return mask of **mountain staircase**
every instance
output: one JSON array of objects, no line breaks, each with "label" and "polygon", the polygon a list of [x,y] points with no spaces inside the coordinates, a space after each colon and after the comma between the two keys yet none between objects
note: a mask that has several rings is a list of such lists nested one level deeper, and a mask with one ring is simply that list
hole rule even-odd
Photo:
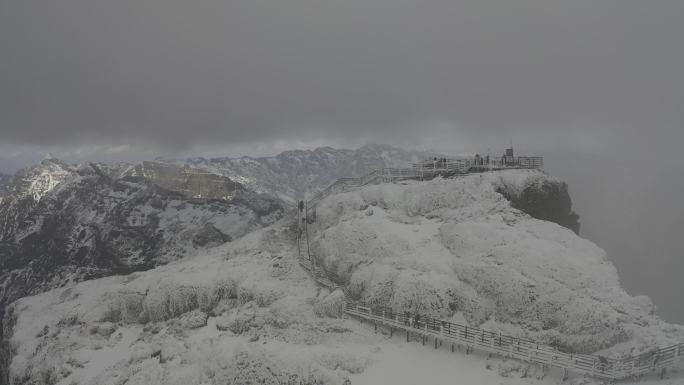
[{"label": "mountain staircase", "polygon": [[[462,168],[456,173],[446,167],[427,170],[386,168],[373,171],[359,178],[341,178],[306,201],[301,202],[297,211],[298,229],[297,241],[298,253],[298,261],[301,267],[309,273],[317,283],[333,292],[338,289],[342,290],[346,299],[343,310],[345,314],[373,323],[376,328],[380,325],[390,329],[390,335],[399,330],[406,333],[407,343],[412,335],[420,337],[424,344],[426,340],[432,339],[436,348],[444,343],[450,344],[452,353],[456,347],[465,346],[467,352],[477,349],[485,352],[534,364],[540,365],[544,368],[555,367],[564,370],[564,380],[568,378],[569,372],[588,375],[592,377],[612,382],[617,380],[636,379],[651,373],[659,373],[662,378],[668,369],[684,365],[684,342],[641,354],[617,359],[597,355],[577,354],[562,352],[553,347],[527,339],[509,336],[409,312],[396,312],[386,307],[370,307],[352,300],[345,287],[334,273],[328,271],[311,252],[309,238],[308,225],[315,222],[315,206],[328,196],[358,189],[366,185],[412,179],[422,180],[441,175],[465,175],[469,173],[489,171],[478,167],[467,168],[465,173]],[[530,167],[507,167],[511,168],[532,168]]]}]

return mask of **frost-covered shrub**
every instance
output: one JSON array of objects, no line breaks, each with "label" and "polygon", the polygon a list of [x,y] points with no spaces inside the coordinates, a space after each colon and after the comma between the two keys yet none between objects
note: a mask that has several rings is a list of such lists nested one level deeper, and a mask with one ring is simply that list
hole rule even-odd
[{"label": "frost-covered shrub", "polygon": [[78,313],[70,313],[64,317],[59,320],[57,326],[63,326],[61,327],[68,326],[73,326],[79,323],[79,318]]},{"label": "frost-covered shrub", "polygon": [[145,297],[142,293],[128,292],[120,292],[115,295],[113,299],[110,300],[107,308],[101,320],[105,322],[113,322],[115,323],[121,321],[128,323],[141,322],[145,322],[146,318],[144,311],[143,302]]},{"label": "frost-covered shrub", "polygon": [[391,287],[398,273],[390,267],[385,266],[371,265],[358,269],[353,273],[347,286],[348,292],[352,299],[358,300],[362,299],[366,302],[373,303],[378,302],[386,306],[393,294]]},{"label": "frost-covered shrub", "polygon": [[221,299],[233,299],[237,298],[237,282],[231,279],[226,278],[217,281],[212,285],[213,297]]},{"label": "frost-covered shrub", "polygon": [[241,286],[237,288],[237,295],[238,303],[239,305],[243,305],[250,302],[254,300],[254,294],[251,289],[252,288]]},{"label": "frost-covered shrub", "polygon": [[403,309],[410,312],[435,316],[445,314],[447,299],[442,287],[437,285],[427,277],[400,275],[394,285],[394,291],[391,303],[392,309]]},{"label": "frost-covered shrub", "polygon": [[227,313],[225,313],[218,317],[217,317],[215,321],[216,329],[223,332],[228,331],[232,332],[233,322],[234,318],[231,314]]},{"label": "frost-covered shrub", "polygon": [[337,223],[342,216],[347,213],[351,213],[366,209],[368,206],[359,194],[355,192],[333,195],[319,204],[316,206],[316,219],[317,225],[326,228]]},{"label": "frost-covered shrub", "polygon": [[216,326],[219,331],[229,331],[236,334],[241,334],[253,330],[274,328],[279,329],[287,329],[294,321],[295,317],[291,314],[291,310],[287,304],[280,306],[279,302],[268,308],[259,307],[255,301],[251,301],[239,308],[233,309],[225,313],[216,319]]},{"label": "frost-covered shrub", "polygon": [[185,328],[192,329],[203,327],[207,325],[207,313],[203,312],[199,310],[194,310],[184,314],[180,318],[181,323]]},{"label": "frost-covered shrub", "polygon": [[228,330],[236,334],[241,334],[250,330],[252,327],[257,326],[255,322],[257,310],[258,308],[254,302],[250,302],[239,309],[235,309],[224,315],[217,320],[217,327],[220,330]]},{"label": "frost-covered shrub", "polygon": [[217,317],[238,306],[238,299],[221,299],[217,304],[208,314],[213,317]]},{"label": "frost-covered shrub", "polygon": [[327,369],[319,365],[313,365],[290,358],[286,361],[262,349],[247,348],[243,347],[235,350],[230,361],[229,366],[217,369],[213,377],[215,383],[234,385],[320,385],[342,385],[346,379],[344,373]]},{"label": "frost-covered shrub", "polygon": [[108,337],[115,332],[117,327],[114,323],[110,322],[104,322],[97,325],[92,326],[90,329],[90,333],[93,334],[97,334],[104,337]]},{"label": "frost-covered shrub", "polygon": [[238,287],[237,292],[238,302],[243,305],[254,300],[258,306],[264,307],[268,306],[284,296],[281,288],[271,284],[258,283],[244,283]]},{"label": "frost-covered shrub", "polygon": [[344,293],[340,290],[336,290],[336,291],[326,296],[314,304],[314,311],[317,316],[322,317],[332,317],[336,318],[341,317],[344,313],[345,298]]},{"label": "frost-covered shrub", "polygon": [[236,285],[234,281],[226,279],[218,281],[206,286],[184,285],[173,282],[166,282],[154,287],[150,288],[144,301],[144,308],[147,315],[151,321],[161,321],[176,317],[192,310],[198,309],[204,312],[210,312],[223,298],[231,298],[236,296]]},{"label": "frost-covered shrub", "polygon": [[389,307],[396,311],[406,311],[434,316],[446,317],[456,310],[451,306],[455,301],[453,295],[456,291],[457,281],[450,277],[440,274],[422,273],[414,271],[398,271],[390,266],[376,264],[370,266],[359,268],[351,277],[347,290],[352,299],[358,299],[372,307]]},{"label": "frost-covered shrub", "polygon": [[149,289],[144,301],[144,307],[148,316],[151,321],[163,321],[180,315],[186,312],[199,308],[201,302],[200,298],[205,298],[208,296],[207,292],[209,289],[205,287],[180,285],[173,283],[165,283]]}]

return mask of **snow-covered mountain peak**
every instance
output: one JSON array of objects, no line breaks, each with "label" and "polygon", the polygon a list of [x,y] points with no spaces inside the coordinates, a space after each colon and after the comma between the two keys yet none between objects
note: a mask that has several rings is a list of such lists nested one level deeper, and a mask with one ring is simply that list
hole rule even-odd
[{"label": "snow-covered mountain peak", "polygon": [[45,153],[42,159],[43,160],[57,160],[58,158],[53,153],[47,152],[49,153]]},{"label": "snow-covered mountain peak", "polygon": [[17,181],[17,189],[20,195],[29,196],[33,198],[36,202],[39,201],[48,193],[58,185],[71,177],[76,175],[74,169],[65,163],[53,157],[48,158],[46,157],[38,164],[19,172],[19,177]]}]

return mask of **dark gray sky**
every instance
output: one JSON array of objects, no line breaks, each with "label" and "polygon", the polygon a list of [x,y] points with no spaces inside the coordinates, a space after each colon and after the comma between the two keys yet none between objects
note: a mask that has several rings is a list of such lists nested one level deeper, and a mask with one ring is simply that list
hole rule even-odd
[{"label": "dark gray sky", "polygon": [[[273,153],[290,148],[323,145],[354,146],[370,140],[398,145],[459,152],[501,148],[511,140],[528,151],[547,154],[552,171],[570,181],[587,232],[611,253],[632,292],[646,292],[662,300],[669,289],[684,291],[684,285],[649,272],[644,280],[637,276],[652,269],[684,271],[678,236],[683,218],[682,197],[684,125],[684,0],[317,0],[197,0],[59,0],[0,0],[0,170],[10,171],[50,150],[69,160],[137,160],[162,155],[232,155]],[[668,316],[684,323],[684,309],[677,297],[667,303]]]}]

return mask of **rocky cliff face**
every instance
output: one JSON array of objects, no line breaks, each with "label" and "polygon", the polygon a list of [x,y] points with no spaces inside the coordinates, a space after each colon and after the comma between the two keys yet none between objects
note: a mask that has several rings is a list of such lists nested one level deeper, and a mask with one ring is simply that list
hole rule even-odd
[{"label": "rocky cliff face", "polygon": [[4,174],[0,173],[0,199],[9,193],[9,186],[11,182],[12,178],[12,176],[7,174]]},{"label": "rocky cliff face", "polygon": [[501,185],[497,191],[506,197],[514,208],[518,209],[537,219],[554,222],[573,231],[578,235],[580,228],[579,215],[573,211],[567,184],[549,176],[541,177],[529,178],[522,187],[516,187]]}]

